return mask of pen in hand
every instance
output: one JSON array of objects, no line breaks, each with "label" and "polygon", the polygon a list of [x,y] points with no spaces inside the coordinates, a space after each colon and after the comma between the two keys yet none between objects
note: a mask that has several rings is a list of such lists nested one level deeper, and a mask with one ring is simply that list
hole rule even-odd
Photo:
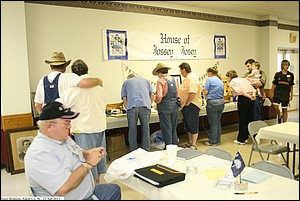
[{"label": "pen in hand", "polygon": [[238,195],[249,194],[257,194],[259,192],[235,192],[234,194]]}]

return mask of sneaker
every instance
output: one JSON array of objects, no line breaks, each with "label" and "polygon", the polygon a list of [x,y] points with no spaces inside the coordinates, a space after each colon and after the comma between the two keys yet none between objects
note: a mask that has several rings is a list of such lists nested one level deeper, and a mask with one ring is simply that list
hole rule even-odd
[{"label": "sneaker", "polygon": [[207,141],[203,143],[205,144],[203,145],[210,146],[218,146],[219,144],[220,143],[216,144],[211,144],[211,143]]},{"label": "sneaker", "polygon": [[278,116],[278,123],[279,125],[282,121],[282,115],[280,116]]},{"label": "sneaker", "polygon": [[236,140],[234,140],[234,143],[240,145],[245,145],[247,143],[243,142],[240,142]]}]

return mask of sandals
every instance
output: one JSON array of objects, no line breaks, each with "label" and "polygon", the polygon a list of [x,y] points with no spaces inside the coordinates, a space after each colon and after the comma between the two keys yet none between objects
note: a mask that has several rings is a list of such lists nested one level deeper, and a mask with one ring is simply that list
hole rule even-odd
[{"label": "sandals", "polygon": [[191,145],[190,148],[194,150],[197,150],[197,147],[195,145]]},{"label": "sandals", "polygon": [[190,148],[192,146],[191,143],[188,142],[183,145],[181,146],[184,148]]},{"label": "sandals", "polygon": [[191,144],[192,143],[187,142],[187,143],[181,146],[184,148],[190,148],[194,150],[197,150],[197,147],[196,146]]}]

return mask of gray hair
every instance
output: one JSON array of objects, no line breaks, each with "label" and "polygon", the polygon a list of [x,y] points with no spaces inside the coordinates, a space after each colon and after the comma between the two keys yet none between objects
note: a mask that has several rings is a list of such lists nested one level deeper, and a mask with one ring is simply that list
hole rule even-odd
[{"label": "gray hair", "polygon": [[49,122],[46,120],[39,120],[37,121],[37,125],[40,129],[45,123]]},{"label": "gray hair", "polygon": [[77,60],[73,62],[72,67],[71,65],[72,72],[80,76],[88,73],[88,67],[86,63],[82,60],[81,59],[77,59]]},{"label": "gray hair", "polygon": [[128,75],[127,78],[128,79],[138,76],[137,75],[136,73],[132,73]]}]

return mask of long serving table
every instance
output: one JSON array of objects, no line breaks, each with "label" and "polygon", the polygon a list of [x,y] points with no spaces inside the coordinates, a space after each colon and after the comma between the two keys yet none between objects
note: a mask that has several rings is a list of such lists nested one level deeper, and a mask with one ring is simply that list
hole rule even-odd
[{"label": "long serving table", "polygon": [[[128,124],[126,115],[121,115],[118,117],[114,117],[110,116],[106,118],[107,122],[107,129],[111,129],[128,127]],[[235,102],[228,102],[230,103],[225,103],[225,107],[224,108],[223,113],[235,111],[237,110],[237,103]],[[150,120],[150,124],[159,122],[159,119],[158,114],[156,110],[153,110],[151,113]],[[199,115],[200,116],[206,116],[206,110],[205,106],[200,110]],[[182,115],[180,111],[179,114],[179,119],[182,119]],[[138,125],[140,124],[138,121]]]},{"label": "long serving table", "polygon": [[[265,172],[263,174],[268,174],[270,177],[258,184],[248,182],[248,188],[247,192],[258,192],[255,194],[234,194],[237,192],[245,192],[243,191],[236,191],[233,184],[228,188],[224,189],[216,187],[217,181],[220,181],[214,173],[210,174],[208,172],[223,172],[227,175],[232,175],[231,168],[232,162],[204,154],[189,160],[179,160],[177,159],[175,163],[169,164],[166,157],[166,150],[151,152],[147,152],[141,149],[137,149],[112,162],[107,171],[104,178],[108,183],[116,180],[141,193],[152,200],[243,200],[299,200],[299,182],[295,180],[279,176]],[[162,188],[158,188],[140,179],[133,176],[134,170],[135,169],[156,164],[161,164],[173,169],[186,173],[186,167],[192,165],[197,166],[197,173],[193,175],[187,174],[185,180],[177,183],[166,186]],[[242,174],[242,178],[253,171],[262,172],[246,166]]]},{"label": "long serving table", "polygon": [[294,176],[295,174],[295,167],[296,155],[296,151],[299,151],[299,147],[297,150],[296,145],[300,146],[299,145],[299,123],[297,122],[284,122],[286,123],[277,124],[261,128],[258,132],[256,137],[258,144],[260,141],[260,139],[276,140],[278,142],[282,142],[287,143],[288,148],[290,148],[289,143],[293,143],[293,147],[287,154],[287,163],[289,164],[289,152],[294,152],[293,153],[293,158],[292,169]]}]

